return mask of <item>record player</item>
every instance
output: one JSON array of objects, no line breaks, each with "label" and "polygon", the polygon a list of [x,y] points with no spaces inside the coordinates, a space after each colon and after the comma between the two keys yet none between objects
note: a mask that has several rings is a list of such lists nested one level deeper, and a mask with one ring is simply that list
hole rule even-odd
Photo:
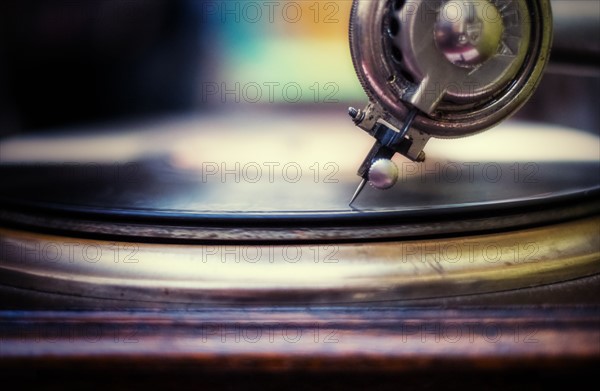
[{"label": "record player", "polygon": [[574,377],[591,376],[600,358],[600,219],[600,143],[598,106],[599,3],[592,1],[437,1],[198,2],[174,1],[95,2],[92,6],[30,1],[28,10],[10,2],[4,7],[0,71],[2,126],[0,146],[0,365],[3,375],[30,385],[71,386],[196,385],[199,376],[212,387],[279,387],[334,386],[346,388],[448,386],[474,388],[484,385],[534,387],[572,384]]}]

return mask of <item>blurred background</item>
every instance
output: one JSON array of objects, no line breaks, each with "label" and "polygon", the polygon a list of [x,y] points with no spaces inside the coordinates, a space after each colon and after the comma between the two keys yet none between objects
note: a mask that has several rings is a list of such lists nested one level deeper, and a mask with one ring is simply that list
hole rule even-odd
[{"label": "blurred background", "polygon": [[224,104],[286,104],[337,103],[364,98],[352,66],[347,41],[347,30],[351,1],[276,1],[124,0],[75,1],[65,0],[8,0],[0,3],[0,96],[1,134],[8,134],[20,131],[35,131],[85,123],[162,114],[214,110]]}]

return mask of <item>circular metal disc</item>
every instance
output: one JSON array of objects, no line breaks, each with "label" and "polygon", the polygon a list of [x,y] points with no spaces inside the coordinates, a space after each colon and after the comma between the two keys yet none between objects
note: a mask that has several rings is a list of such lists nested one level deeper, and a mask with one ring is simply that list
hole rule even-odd
[{"label": "circular metal disc", "polygon": [[[354,66],[360,81],[371,101],[381,107],[386,113],[399,122],[403,121],[409,111],[405,102],[420,101],[429,115],[418,115],[412,127],[433,137],[448,138],[461,137],[485,130],[499,123],[514,113],[527,101],[539,83],[549,56],[552,39],[552,20],[549,0],[529,0],[518,3],[520,8],[528,9],[520,13],[523,17],[515,22],[516,27],[522,24],[528,27],[525,34],[519,35],[520,28],[510,33],[528,42],[526,53],[514,53],[510,50],[488,62],[484,66],[506,68],[503,62],[515,56],[525,58],[512,81],[490,97],[486,90],[480,91],[486,98],[465,104],[464,97],[472,95],[467,88],[460,104],[440,103],[436,110],[436,101],[421,101],[419,97],[427,97],[440,90],[450,89],[456,78],[431,82],[427,75],[416,75],[418,80],[413,80],[398,69],[388,35],[390,30],[389,25],[395,1],[355,0],[353,6],[350,23],[350,45]],[[432,41],[424,47],[435,51],[434,34],[435,14],[429,10],[423,13],[432,20],[425,25],[416,23],[415,27],[422,27],[412,41],[415,45],[425,40]],[[430,8],[434,10],[443,3],[439,0],[407,4],[406,8],[411,7],[405,14],[415,16],[413,9]],[[424,71],[438,76],[440,66],[447,62],[440,52],[436,58],[421,63],[428,65],[435,64],[435,68]],[[474,86],[486,85],[488,81],[478,80],[475,73]],[[453,99],[462,95],[452,91]],[[412,51],[418,53],[425,49],[420,47]],[[404,38],[401,25],[398,35]]]}]

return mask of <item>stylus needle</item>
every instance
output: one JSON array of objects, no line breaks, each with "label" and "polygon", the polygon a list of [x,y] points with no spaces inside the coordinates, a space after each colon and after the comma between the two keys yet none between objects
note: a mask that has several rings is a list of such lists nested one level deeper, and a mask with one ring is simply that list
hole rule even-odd
[{"label": "stylus needle", "polygon": [[353,205],[352,204],[358,196],[365,186],[368,180],[363,178],[356,190],[349,203],[349,205]]},{"label": "stylus needle", "polygon": [[[418,111],[416,108],[412,108],[405,118],[402,128],[398,131],[386,127],[386,133],[379,137],[359,169],[359,175],[363,178],[356,190],[350,201],[349,206],[351,206],[363,189],[373,173],[370,171],[378,165],[375,175],[381,180],[370,183],[375,187],[381,189],[386,189],[392,186],[397,180],[397,167],[390,161],[396,151],[397,145],[404,139],[417,115]],[[354,118],[357,116],[357,110],[350,107],[349,112],[350,116]],[[395,168],[393,170],[389,169],[391,165]]]}]

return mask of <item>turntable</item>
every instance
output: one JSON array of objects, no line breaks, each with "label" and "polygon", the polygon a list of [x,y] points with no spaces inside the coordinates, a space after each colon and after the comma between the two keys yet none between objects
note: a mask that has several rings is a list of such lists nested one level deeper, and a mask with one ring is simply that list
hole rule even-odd
[{"label": "turntable", "polygon": [[[49,112],[32,98],[9,113],[24,122],[21,133],[6,132],[0,143],[0,329],[2,374],[28,384],[107,386],[195,384],[199,375],[213,386],[257,386],[269,377],[274,387],[307,385],[363,388],[376,382],[383,388],[434,386],[537,386],[572,383],[574,376],[590,376],[600,356],[599,302],[600,264],[600,140],[598,132],[598,40],[580,38],[598,36],[598,3],[578,1],[540,1],[485,1],[479,2],[441,1],[360,1],[348,2],[288,2],[272,6],[257,2],[132,2],[148,41],[154,36],[157,55],[145,55],[142,70],[152,76],[152,66],[166,56],[158,42],[168,38],[173,63],[189,69],[187,38],[217,31],[224,50],[197,64],[198,74],[173,74],[196,82],[196,96],[173,111],[151,92],[160,91],[161,79],[143,87],[126,84],[129,96],[148,104],[133,117],[121,116],[131,106],[100,87],[95,103],[105,109],[71,121],[70,110],[84,105],[79,98],[55,91],[58,110],[46,122],[32,114]],[[106,1],[107,15],[119,15],[119,30],[134,18],[132,10]],[[347,49],[347,23],[351,23],[350,50],[344,58],[318,58],[328,51]],[[73,5],[62,12],[85,19],[99,9]],[[101,75],[116,88],[124,75],[112,68]],[[308,55],[318,64],[303,60],[304,70],[286,67],[287,62]],[[345,76],[352,62],[370,101],[366,105],[355,75]],[[58,82],[71,89],[79,81],[67,73]],[[438,16],[459,10],[468,22]],[[206,37],[195,50],[210,54]],[[162,91],[170,105],[176,89]],[[424,30],[436,32],[429,41],[421,39]],[[42,18],[48,10],[34,2]],[[291,34],[282,40],[274,32]]]}]

